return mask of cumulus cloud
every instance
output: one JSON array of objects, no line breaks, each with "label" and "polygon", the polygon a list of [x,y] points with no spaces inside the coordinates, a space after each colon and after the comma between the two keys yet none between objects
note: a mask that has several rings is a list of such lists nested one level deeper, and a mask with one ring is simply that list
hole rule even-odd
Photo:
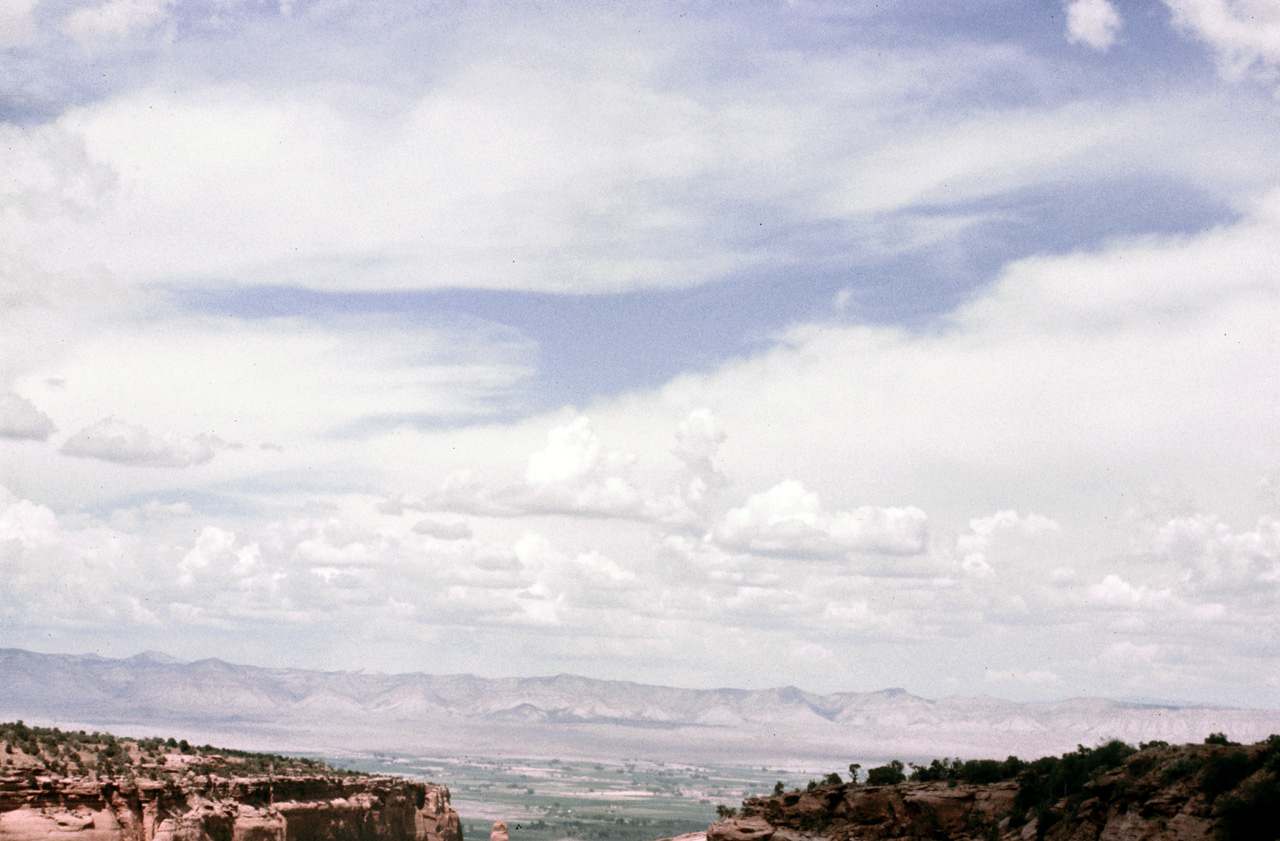
[{"label": "cumulus cloud", "polygon": [[1217,55],[1221,72],[1229,80],[1238,80],[1252,72],[1274,81],[1280,61],[1280,5],[1272,0],[1165,0],[1177,25],[1209,45]]},{"label": "cumulus cloud", "polygon": [[46,440],[55,428],[51,419],[30,401],[19,395],[10,392],[0,394],[0,438],[36,440]]},{"label": "cumulus cloud", "polygon": [[191,584],[198,572],[222,561],[230,555],[236,544],[236,534],[211,526],[206,526],[202,530],[193,548],[186,553],[178,565],[180,573],[178,580],[179,585],[186,586]]},{"label": "cumulus cloud", "polygon": [[714,462],[720,447],[728,437],[722,425],[712,410],[703,408],[693,412],[679,424],[676,431],[677,445],[674,452],[684,465],[686,474],[681,485],[681,495],[692,510],[703,512],[713,503],[718,492],[725,484],[725,479]]},{"label": "cumulus cloud", "polygon": [[50,508],[16,496],[0,486],[0,620],[13,630],[41,627],[46,635],[75,627],[109,627],[114,621],[127,625],[152,619],[140,600],[146,596],[145,576],[139,576],[133,554],[139,550],[136,541],[97,524],[82,525],[79,529],[68,529]]},{"label": "cumulus cloud", "polygon": [[1106,51],[1115,43],[1117,34],[1122,24],[1121,16],[1109,0],[1075,0],[1066,7],[1067,21],[1067,39],[1072,43],[1083,43],[1097,50]]},{"label": "cumulus cloud", "polygon": [[1149,588],[1146,584],[1135,586],[1116,574],[1109,574],[1089,588],[1088,593],[1090,600],[1094,603],[1104,607],[1128,609],[1150,609],[1157,608],[1168,603],[1172,594],[1169,589],[1157,590]]},{"label": "cumulus cloud", "polygon": [[922,552],[925,545],[927,516],[916,507],[894,508],[863,507],[843,512],[828,512],[823,509],[817,494],[809,491],[797,480],[785,480],[764,493],[750,496],[743,506],[729,510],[712,535],[721,546],[767,555],[828,557],[860,553],[908,555]]},{"label": "cumulus cloud", "polygon": [[108,417],[74,434],[63,443],[61,453],[132,466],[179,468],[189,467],[208,463],[221,451],[233,445],[211,434],[201,433],[189,437],[173,434],[155,435],[142,426],[131,424]]},{"label": "cumulus cloud", "polygon": [[639,514],[645,505],[642,497],[625,475],[635,461],[635,456],[626,452],[605,449],[601,440],[592,430],[589,417],[581,416],[567,424],[555,427],[549,432],[546,447],[530,456],[525,473],[528,505],[550,511],[566,511],[618,516]]},{"label": "cumulus cloud", "polygon": [[683,468],[669,479],[670,488],[642,484],[632,475],[638,458],[634,453],[608,447],[592,427],[591,418],[582,415],[548,430],[545,446],[528,456],[522,485],[491,485],[470,471],[458,471],[446,478],[439,492],[416,505],[485,515],[511,517],[533,514],[560,514],[631,519],[687,527],[701,522],[725,480],[713,462],[725,434],[714,413],[706,409],[695,410],[677,425],[675,454]]},{"label": "cumulus cloud", "polygon": [[49,545],[56,540],[58,527],[55,515],[49,508],[16,497],[4,487],[0,486],[0,540],[12,540],[17,541],[27,548]]},{"label": "cumulus cloud", "polygon": [[1169,561],[1178,572],[1178,587],[1184,591],[1197,594],[1234,593],[1241,595],[1257,594],[1260,588],[1273,592],[1280,587],[1280,521],[1267,515],[1261,518],[1254,529],[1237,532],[1215,515],[1199,514],[1171,519],[1158,529],[1151,542],[1150,549],[1156,557]]},{"label": "cumulus cloud", "polygon": [[1014,510],[1003,510],[990,517],[971,519],[968,532],[957,537],[956,548],[961,558],[960,564],[965,573],[973,576],[985,577],[995,573],[987,559],[993,552],[1001,554],[1012,560],[1025,543],[1047,534],[1053,534],[1061,531],[1060,526],[1053,520],[1034,513],[1022,518]]}]

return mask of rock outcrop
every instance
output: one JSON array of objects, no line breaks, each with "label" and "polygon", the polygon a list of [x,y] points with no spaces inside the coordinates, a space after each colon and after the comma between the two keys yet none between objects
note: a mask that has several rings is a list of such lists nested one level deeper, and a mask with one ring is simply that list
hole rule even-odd
[{"label": "rock outcrop", "polygon": [[808,791],[746,801],[742,815],[723,820],[709,828],[706,841],[800,841],[804,839],[862,839],[868,841],[902,838],[933,838],[959,841],[979,835],[981,828],[996,825],[1013,807],[1018,785],[1012,783],[950,786],[944,783],[905,783],[892,786],[827,785]]},{"label": "rock outcrop", "polygon": [[[1026,764],[1016,779],[977,785],[953,780],[875,786],[852,784],[829,785],[745,801],[741,813],[710,826],[706,841],[887,841],[891,839],[936,839],[940,841],[1273,841],[1280,838],[1280,735],[1250,747],[1221,743],[1175,747],[1157,744],[1139,751],[1117,744]],[[1107,752],[1117,757],[1115,764],[1081,774],[1076,772]]]},{"label": "rock outcrop", "polygon": [[23,775],[0,777],[0,841],[43,841],[54,838],[64,841],[463,841],[458,814],[451,808],[448,788],[390,777],[265,776],[233,778],[197,777],[176,781]]}]

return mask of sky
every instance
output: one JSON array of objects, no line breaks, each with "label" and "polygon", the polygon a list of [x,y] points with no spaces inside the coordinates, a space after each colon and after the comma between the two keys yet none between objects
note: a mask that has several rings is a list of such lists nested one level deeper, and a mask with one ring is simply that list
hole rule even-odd
[{"label": "sky", "polygon": [[950,0],[934,2],[403,2],[399,0],[0,0],[0,646],[121,657],[147,650],[275,667],[520,676],[565,673],[688,687],[793,685],[819,692],[904,688],[923,697],[987,694],[1019,701],[1091,696],[1276,708],[1280,700],[1280,10],[1278,0]]}]

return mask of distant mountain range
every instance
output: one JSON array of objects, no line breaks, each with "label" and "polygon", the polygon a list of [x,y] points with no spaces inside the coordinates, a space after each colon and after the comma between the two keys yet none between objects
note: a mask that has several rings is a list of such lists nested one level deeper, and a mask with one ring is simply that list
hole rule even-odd
[{"label": "distant mountain range", "polygon": [[207,659],[188,663],[154,651],[124,659],[0,649],[0,719],[147,735],[153,729],[225,745],[334,754],[364,751],[437,755],[685,759],[806,767],[890,758],[1037,756],[1120,737],[1128,741],[1198,742],[1211,732],[1224,732],[1238,741],[1253,742],[1280,731],[1280,710],[1242,710],[1195,706],[1167,706],[1085,698],[1049,703],[1015,703],[985,696],[925,700],[898,689],[867,693],[814,694],[791,687],[761,690],[674,688],[572,676],[488,679],[467,675],[379,674],[260,668]]}]

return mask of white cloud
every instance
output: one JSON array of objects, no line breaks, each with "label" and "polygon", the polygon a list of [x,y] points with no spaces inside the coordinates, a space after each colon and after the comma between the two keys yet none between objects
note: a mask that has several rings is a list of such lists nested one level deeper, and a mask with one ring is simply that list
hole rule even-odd
[{"label": "white cloud", "polygon": [[1179,587],[1191,594],[1233,592],[1243,595],[1254,595],[1280,587],[1280,520],[1267,516],[1261,518],[1254,529],[1237,533],[1215,515],[1200,514],[1175,518],[1161,526],[1151,541],[1151,551],[1177,569]]},{"label": "white cloud", "polygon": [[1077,573],[1073,568],[1067,567],[1056,567],[1051,570],[1049,574],[1049,580],[1052,585],[1056,587],[1065,587],[1073,585],[1077,579]]},{"label": "white cloud", "polygon": [[[527,342],[509,332],[479,324],[472,330],[376,316],[356,316],[338,320],[270,318],[245,322],[224,317],[161,319],[149,322],[121,319],[87,329],[79,342],[66,341],[44,360],[32,358],[14,385],[68,430],[90,430],[67,441],[68,452],[110,456],[113,460],[89,471],[49,470],[40,453],[16,453],[14,466],[33,477],[28,489],[39,498],[54,496],[73,507],[84,503],[93,486],[81,480],[86,475],[99,475],[108,502],[131,494],[154,496],[170,486],[172,479],[139,470],[103,470],[105,465],[147,462],[140,449],[169,450],[169,456],[151,455],[150,462],[183,463],[218,453],[201,472],[202,480],[223,486],[267,473],[333,477],[355,462],[372,471],[389,471],[407,482],[467,453],[465,449],[443,459],[407,440],[415,427],[489,418],[528,382]],[[105,440],[103,417],[116,417],[115,443]],[[470,464],[500,454],[492,449],[466,456]],[[210,439],[244,442],[244,449],[228,449]],[[198,418],[203,429],[190,429],[191,418]],[[285,447],[260,447],[261,442],[278,442]]]},{"label": "white cloud", "polygon": [[710,409],[703,408],[694,411],[679,424],[676,431],[677,443],[674,453],[684,463],[686,474],[681,490],[683,499],[693,511],[704,512],[715,500],[718,493],[725,483],[725,479],[714,463],[719,450],[727,436],[720,421]]},{"label": "white cloud", "polygon": [[107,42],[125,41],[140,33],[149,32],[165,22],[176,0],[109,0],[99,5],[77,9],[64,19],[63,28],[74,39],[84,45],[91,46]]},{"label": "white cloud", "polygon": [[61,453],[133,466],[150,467],[184,468],[208,463],[221,451],[233,445],[214,435],[203,433],[187,436],[169,433],[157,436],[145,428],[108,417],[69,436],[61,448]]},{"label": "white cloud", "polygon": [[443,540],[463,540],[472,538],[472,531],[465,521],[442,521],[430,518],[422,518],[412,527],[415,533],[425,535]]},{"label": "white cloud", "polygon": [[862,507],[849,511],[829,513],[823,510],[817,494],[807,491],[799,481],[785,480],[764,493],[750,496],[743,506],[728,511],[713,533],[714,539],[724,547],[769,555],[828,556],[856,553],[909,555],[921,552],[925,546],[927,516],[915,507],[897,508]]},{"label": "white cloud", "polygon": [[1122,25],[1121,16],[1109,0],[1075,0],[1066,7],[1067,19],[1067,39],[1072,43],[1083,43],[1095,49],[1104,51],[1110,48],[1115,42],[1117,34]]},{"label": "white cloud", "polygon": [[[781,680],[835,688],[906,683],[939,693],[938,661],[996,653],[988,678],[1028,693],[1076,685],[1117,631],[1214,666],[1220,699],[1240,692],[1259,637],[1276,631],[1277,534],[1249,494],[1259,471],[1274,463],[1275,321],[1280,194],[1256,199],[1277,178],[1277,134],[1243,93],[1139,86],[1070,101],[1040,96],[1054,59],[1009,45],[936,50],[742,51],[751,60],[708,73],[707,30],[655,26],[651,43],[619,42],[603,16],[568,35],[541,21],[521,31],[521,48],[458,36],[420,85],[394,52],[345,75],[237,64],[250,47],[210,33],[166,47],[163,65],[149,88],[105,87],[43,126],[1,126],[0,279],[0,382],[27,401],[4,430],[84,429],[64,446],[95,458],[65,459],[51,446],[7,446],[4,481],[27,498],[0,498],[0,619],[24,640],[179,639],[195,650],[244,639],[261,661],[307,650],[329,663],[355,662],[376,648],[380,666],[521,672],[537,667],[616,669],[619,656],[665,681]],[[1113,180],[1164,180],[1230,203],[1242,218],[1198,234],[1113,240],[1086,252],[1031,256],[1010,265],[948,318],[911,329],[856,322],[866,288],[854,273],[830,323],[800,324],[739,358],[553,415],[505,422],[531,381],[532,343],[492,324],[428,328],[404,318],[231,318],[166,315],[185,295],[130,297],[137,284],[273,283],[348,290],[480,287],[586,292],[702,284],[745,266],[784,279],[809,245],[876,257],[953,239],[1035,190]],[[1247,30],[1225,24],[1265,5],[1185,3],[1178,22],[1221,50],[1225,71],[1270,73],[1276,64],[1265,17]],[[118,0],[85,6],[66,20],[91,49],[161,43],[172,6]],[[1195,503],[1149,530],[1120,515],[1148,485],[1195,488]],[[1071,4],[1068,37],[1101,50],[1114,45],[1121,22],[1109,2]],[[288,31],[300,54],[318,55],[301,6]],[[215,72],[184,63],[213,43],[227,47]],[[791,558],[887,554],[858,563],[792,564]],[[83,512],[156,497],[100,521]],[[130,464],[202,464],[181,475]],[[30,22],[31,5],[10,3],[3,14]]]},{"label": "white cloud", "polygon": [[36,440],[46,440],[55,428],[52,420],[29,400],[17,394],[0,392],[0,438]]},{"label": "white cloud", "polygon": [[1105,663],[1112,666],[1125,667],[1137,665],[1144,666],[1153,663],[1160,654],[1160,646],[1156,644],[1139,645],[1129,641],[1120,641],[1110,645],[1102,652],[1100,659]]},{"label": "white cloud", "polygon": [[605,459],[600,439],[592,433],[589,418],[579,417],[569,424],[552,429],[548,434],[548,443],[546,448],[530,456],[525,475],[527,483],[534,487],[542,487],[573,482],[580,482],[605,468],[605,461],[611,462],[607,467],[614,469],[625,468],[634,460],[622,454],[612,453]]},{"label": "white cloud", "polygon": [[0,540],[14,540],[29,548],[51,544],[56,540],[57,524],[55,515],[49,508],[24,500],[15,498],[7,489],[0,487]]},{"label": "white cloud", "polygon": [[[991,78],[1018,75],[1040,84],[1025,52],[970,49],[930,56],[888,49],[797,63],[789,52],[760,51],[734,82],[709,80],[698,40],[720,37],[701,28],[660,44],[622,40],[616,28],[591,16],[573,22],[573,36],[545,22],[548,46],[573,37],[579,49],[491,47],[462,37],[430,85],[407,85],[403,77],[336,79],[328,86],[218,76],[131,90],[67,111],[50,130],[81,140],[93,165],[118,177],[117,200],[90,219],[70,217],[30,226],[34,257],[55,270],[101,264],[125,282],[282,284],[346,290],[475,287],[580,293],[698,285],[747,267],[773,266],[798,256],[773,239],[777,231],[829,225],[843,242],[868,254],[897,253],[953,238],[991,216],[972,203],[1028,188],[1146,175],[1192,182],[1216,195],[1240,195],[1239,170],[1273,170],[1266,157],[1276,143],[1226,104],[1181,92],[1113,106],[1100,99],[1056,106],[971,109],[967,104],[986,95]],[[778,227],[747,236],[739,214],[765,209]],[[132,20],[158,5],[129,0]],[[705,200],[689,199],[693,182]]]},{"label": "white cloud", "polygon": [[1170,590],[1153,590],[1144,585],[1136,587],[1116,574],[1110,574],[1089,588],[1088,595],[1093,602],[1104,607],[1132,609],[1155,609],[1167,604],[1171,595]]},{"label": "white cloud", "polygon": [[0,0],[0,44],[13,45],[24,43],[35,34],[35,27],[32,13],[38,4],[38,0]]},{"label": "white cloud", "polygon": [[464,470],[448,476],[438,493],[427,498],[421,505],[490,516],[514,517],[535,514],[556,514],[633,519],[686,528],[702,522],[724,480],[712,461],[725,435],[713,413],[699,408],[680,421],[676,429],[677,446],[673,451],[684,469],[658,480],[669,487],[641,486],[632,475],[638,458],[633,453],[607,448],[585,415],[549,429],[546,446],[528,456],[522,484],[493,485]]},{"label": "white cloud", "polygon": [[1252,72],[1273,80],[1280,62],[1280,5],[1273,0],[1164,0],[1173,15],[1175,23],[1209,45],[1216,52],[1223,75],[1230,80],[1238,80]]},{"label": "white cloud", "polygon": [[1006,562],[1016,561],[1025,544],[1047,534],[1057,534],[1062,530],[1055,521],[1034,513],[1022,518],[1014,510],[1003,510],[990,517],[972,519],[969,523],[969,532],[960,535],[956,542],[956,551],[961,556],[960,565],[967,574],[978,577],[985,577],[995,574],[987,558],[993,553],[1000,554]]},{"label": "white cloud", "polygon": [[633,454],[605,449],[601,440],[592,430],[589,418],[581,416],[567,424],[553,428],[548,434],[546,447],[530,456],[525,473],[526,487],[512,501],[521,509],[609,516],[644,516],[647,502],[626,475],[636,460]]},{"label": "white cloud", "polygon": [[885,619],[877,614],[865,600],[849,602],[842,602],[834,599],[827,603],[823,612],[824,622],[842,629],[862,629],[885,624]]},{"label": "white cloud", "polygon": [[178,580],[179,586],[188,586],[193,583],[196,574],[214,564],[222,562],[231,555],[236,543],[236,534],[211,526],[206,526],[202,530],[193,548],[184,555],[178,566],[180,573]]},{"label": "white cloud", "polygon": [[1032,670],[1010,669],[1008,670],[986,670],[983,675],[985,681],[1004,683],[1018,683],[1038,685],[1055,685],[1064,683],[1062,679],[1058,674],[1048,670]]}]

